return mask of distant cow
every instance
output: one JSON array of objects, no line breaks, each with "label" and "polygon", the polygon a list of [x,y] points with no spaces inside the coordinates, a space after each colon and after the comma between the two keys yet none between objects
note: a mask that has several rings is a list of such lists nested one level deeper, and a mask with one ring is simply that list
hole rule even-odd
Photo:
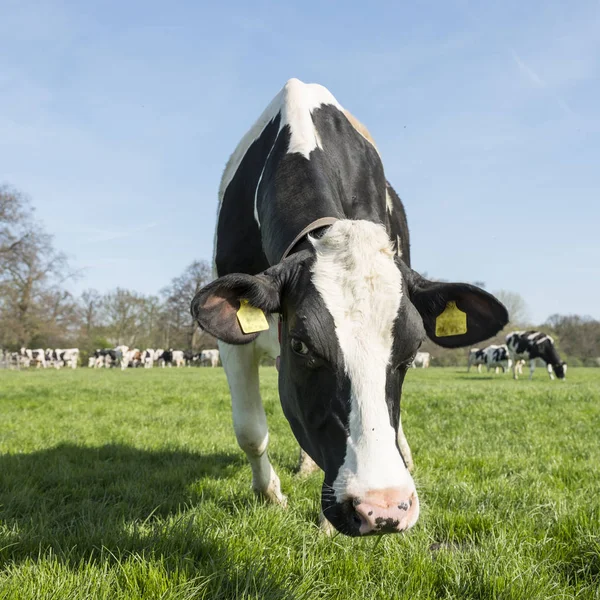
[{"label": "distant cow", "polygon": [[58,349],[46,349],[45,356],[45,360],[57,370],[63,367],[69,367],[73,369],[76,369],[78,365],[79,355],[79,348]]},{"label": "distant cow", "polygon": [[[532,378],[535,368],[536,359],[540,359],[547,365],[547,369],[550,379],[554,380],[554,373],[558,379],[564,379],[566,375],[567,365],[560,357],[554,345],[554,341],[552,337],[541,332],[531,330],[529,331],[518,331],[510,333],[506,337],[506,341],[511,357],[515,363],[519,359],[525,359],[530,361],[530,379]],[[513,378],[518,379],[517,367],[513,367]]]},{"label": "distant cow", "polygon": [[164,368],[166,366],[172,367],[173,363],[173,351],[174,350],[170,349],[168,350],[164,350],[161,354],[159,359],[162,367]]},{"label": "distant cow", "polygon": [[412,368],[420,367],[425,368],[429,368],[431,359],[432,359],[430,352],[417,352],[411,364]]},{"label": "distant cow", "polygon": [[483,349],[473,348],[469,351],[468,366],[468,372],[472,366],[477,366],[478,372],[481,372],[481,366],[485,365],[488,372],[493,368],[496,373],[501,369],[503,373],[507,371],[511,368],[512,362],[506,345],[490,345]]},{"label": "distant cow", "polygon": [[480,374],[481,370],[481,365],[485,364],[485,349],[471,348],[472,349],[469,351],[467,372],[469,373],[472,366],[477,366],[477,370]]},{"label": "distant cow", "polygon": [[139,349],[133,348],[126,351],[122,353],[121,364],[121,370],[125,370],[129,367],[135,367],[139,365],[141,360],[141,353]]},{"label": "distant cow", "polygon": [[485,363],[488,371],[494,369],[496,374],[500,368],[503,373],[511,369],[512,364],[512,360],[510,357],[508,347],[505,345],[490,345],[485,349],[486,353],[486,358]]},{"label": "distant cow", "polygon": [[194,352],[190,350],[186,350],[184,353],[184,359],[187,366],[189,366],[201,364],[201,352]]},{"label": "distant cow", "polygon": [[20,352],[21,356],[29,359],[29,365],[34,364],[38,368],[42,367],[46,369],[45,353],[43,349],[33,349],[21,348]]},{"label": "distant cow", "polygon": [[202,365],[206,366],[217,367],[219,363],[219,350],[215,349],[205,350],[201,351],[200,356],[200,361]]},{"label": "distant cow", "polygon": [[185,363],[184,352],[180,350],[173,350],[172,353],[172,359],[174,364],[177,368],[185,366]]},{"label": "distant cow", "polygon": [[153,349],[147,349],[142,352],[141,361],[145,369],[146,368],[153,368],[155,352]]}]

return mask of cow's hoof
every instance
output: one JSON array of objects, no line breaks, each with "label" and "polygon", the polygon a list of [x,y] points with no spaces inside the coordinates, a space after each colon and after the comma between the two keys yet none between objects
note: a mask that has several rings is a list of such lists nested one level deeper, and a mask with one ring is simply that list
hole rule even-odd
[{"label": "cow's hoof", "polygon": [[309,455],[301,449],[300,454],[297,472],[299,476],[304,477],[309,475],[319,470],[319,466],[315,463]]},{"label": "cow's hoof", "polygon": [[335,528],[327,519],[321,511],[319,518],[319,527],[322,532],[323,533],[328,536],[333,536],[338,532]]},{"label": "cow's hoof", "polygon": [[287,496],[283,494],[279,491],[275,492],[267,491],[263,495],[266,500],[270,503],[279,506],[283,508],[287,508],[288,501]]},{"label": "cow's hoof", "polygon": [[258,490],[254,488],[255,493],[269,503],[280,506],[283,508],[287,508],[287,497],[281,491],[279,485],[271,485],[265,490]]}]

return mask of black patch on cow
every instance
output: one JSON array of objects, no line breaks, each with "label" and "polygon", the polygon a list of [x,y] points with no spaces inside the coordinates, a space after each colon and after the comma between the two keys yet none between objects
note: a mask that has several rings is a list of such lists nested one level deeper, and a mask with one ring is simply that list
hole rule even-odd
[{"label": "black patch on cow", "polygon": [[389,182],[386,182],[387,190],[392,202],[393,209],[391,213],[387,210],[387,229],[394,246],[395,251],[398,252],[398,238],[400,241],[400,252],[402,260],[407,266],[411,267],[410,246],[410,238],[406,214],[402,201]]},{"label": "black patch on cow", "polygon": [[274,143],[279,130],[280,118],[279,113],[264,129],[261,134],[249,147],[224,193],[219,213],[217,227],[217,244],[215,261],[218,274],[223,275],[237,272],[255,274],[267,268],[269,265],[262,248],[260,231],[254,217],[254,200],[256,188],[268,155]]}]

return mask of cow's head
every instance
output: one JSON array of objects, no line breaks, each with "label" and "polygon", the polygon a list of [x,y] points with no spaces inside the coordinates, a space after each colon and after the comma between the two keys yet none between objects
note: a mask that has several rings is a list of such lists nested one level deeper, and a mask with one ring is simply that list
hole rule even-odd
[{"label": "cow's head", "polygon": [[[415,486],[397,442],[401,389],[405,374],[426,335],[440,345],[448,347],[466,346],[492,336],[507,323],[507,310],[492,295],[471,285],[427,281],[394,256],[384,228],[369,222],[341,220],[332,225],[319,239],[311,239],[312,248],[297,253],[256,276],[237,274],[223,276],[199,291],[192,303],[192,312],[201,326],[214,336],[230,344],[250,343],[259,333],[244,334],[236,316],[242,299],[265,312],[283,315],[279,380],[280,399],[286,416],[300,445],[325,472],[321,504],[326,518],[342,533],[356,535],[406,530],[418,520],[419,506]],[[436,319],[451,303],[466,319],[466,331],[443,337],[436,336]]]},{"label": "cow's head", "polygon": [[555,374],[558,379],[565,379],[567,371],[567,363],[563,361],[551,365]]}]

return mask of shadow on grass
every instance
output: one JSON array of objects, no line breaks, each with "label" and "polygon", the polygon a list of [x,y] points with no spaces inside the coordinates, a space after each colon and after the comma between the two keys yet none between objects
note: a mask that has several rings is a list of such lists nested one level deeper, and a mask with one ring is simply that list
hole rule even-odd
[{"label": "shadow on grass", "polygon": [[[197,519],[195,508],[207,502],[217,513],[219,508],[227,510],[238,503],[221,490],[219,481],[233,476],[247,463],[241,454],[212,453],[204,454],[182,451],[146,451],[123,445],[108,445],[100,447],[86,447],[64,444],[56,447],[27,454],[0,455],[0,522],[3,532],[0,538],[0,564],[8,562],[37,561],[50,556],[75,570],[84,562],[121,562],[135,554],[150,558],[159,558],[167,570],[180,573],[183,568],[193,575],[209,576],[210,597],[228,597],[239,592],[240,582],[260,582],[261,589],[271,598],[286,598],[286,593],[261,563],[241,565],[229,556],[228,539],[223,539],[216,522],[214,528],[207,527],[206,518]],[[219,496],[209,490],[220,490]]]}]

